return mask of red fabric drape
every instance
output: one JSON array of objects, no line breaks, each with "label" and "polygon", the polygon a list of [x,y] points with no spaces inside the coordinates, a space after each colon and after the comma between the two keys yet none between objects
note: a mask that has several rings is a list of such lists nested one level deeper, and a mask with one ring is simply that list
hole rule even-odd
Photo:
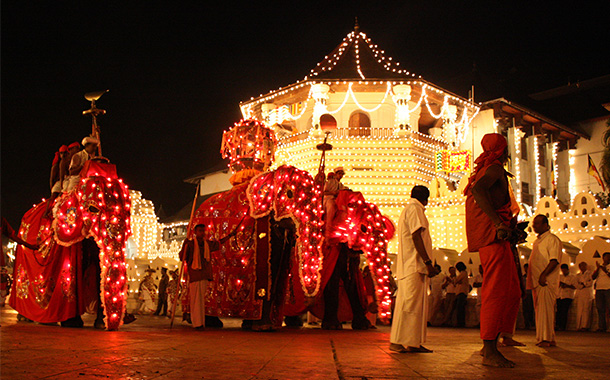
[{"label": "red fabric drape", "polygon": [[23,218],[19,234],[26,241],[33,244],[39,239],[42,243],[41,249],[36,252],[22,246],[17,247],[14,269],[14,279],[9,304],[22,315],[37,322],[49,323],[63,321],[83,313],[87,302],[82,295],[83,286],[82,275],[82,244],[78,243],[67,247],[57,244],[50,234],[50,220],[42,217],[46,209],[46,202],[42,202],[26,213]]}]

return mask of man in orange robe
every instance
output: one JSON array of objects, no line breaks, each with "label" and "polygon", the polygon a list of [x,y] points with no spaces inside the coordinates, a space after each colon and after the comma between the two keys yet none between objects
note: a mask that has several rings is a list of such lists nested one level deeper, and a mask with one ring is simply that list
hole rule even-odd
[{"label": "man in orange robe", "polygon": [[508,179],[509,174],[503,167],[508,158],[507,140],[501,135],[494,133],[485,135],[482,140],[483,153],[475,160],[475,169],[465,190],[466,199],[466,228],[469,251],[479,253],[483,270],[483,284],[481,298],[480,334],[484,342],[482,353],[484,365],[500,367],[514,367],[514,363],[503,356],[497,349],[497,339],[502,332],[512,334],[516,320],[521,292],[517,269],[512,249],[507,239],[515,226],[518,207],[511,195]]}]

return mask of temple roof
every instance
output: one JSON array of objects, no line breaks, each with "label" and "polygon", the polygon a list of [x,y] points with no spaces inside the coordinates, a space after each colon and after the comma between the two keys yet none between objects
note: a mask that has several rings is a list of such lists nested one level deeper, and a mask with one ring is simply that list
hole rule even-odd
[{"label": "temple roof", "polygon": [[401,80],[417,78],[421,78],[401,67],[399,63],[395,61],[390,57],[386,56],[384,51],[379,49],[364,33],[360,32],[357,23],[354,31],[350,32],[337,47],[316,66],[305,79],[314,80],[318,79],[329,80]]}]

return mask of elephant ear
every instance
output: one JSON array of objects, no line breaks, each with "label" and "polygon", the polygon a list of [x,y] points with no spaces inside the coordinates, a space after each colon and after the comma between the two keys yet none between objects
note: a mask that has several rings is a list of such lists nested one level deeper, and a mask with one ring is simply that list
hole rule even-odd
[{"label": "elephant ear", "polygon": [[69,246],[84,239],[83,231],[84,223],[83,225],[82,210],[76,192],[72,192],[59,198],[57,202],[56,218],[53,222],[53,226],[55,233],[57,243],[63,246]]}]

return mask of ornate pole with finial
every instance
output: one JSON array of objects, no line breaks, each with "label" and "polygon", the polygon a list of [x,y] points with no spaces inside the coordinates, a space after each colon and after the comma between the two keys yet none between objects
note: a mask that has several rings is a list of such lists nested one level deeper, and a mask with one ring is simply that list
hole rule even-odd
[{"label": "ornate pole with finial", "polygon": [[105,110],[97,108],[95,102],[104,94],[110,90],[102,90],[104,91],[91,92],[84,95],[87,100],[91,102],[91,109],[83,111],[83,115],[91,115],[92,119],[92,129],[91,136],[95,138],[99,141],[98,148],[98,156],[102,157],[101,139],[101,135],[99,126],[97,123],[97,116],[105,115],[106,111]]}]

